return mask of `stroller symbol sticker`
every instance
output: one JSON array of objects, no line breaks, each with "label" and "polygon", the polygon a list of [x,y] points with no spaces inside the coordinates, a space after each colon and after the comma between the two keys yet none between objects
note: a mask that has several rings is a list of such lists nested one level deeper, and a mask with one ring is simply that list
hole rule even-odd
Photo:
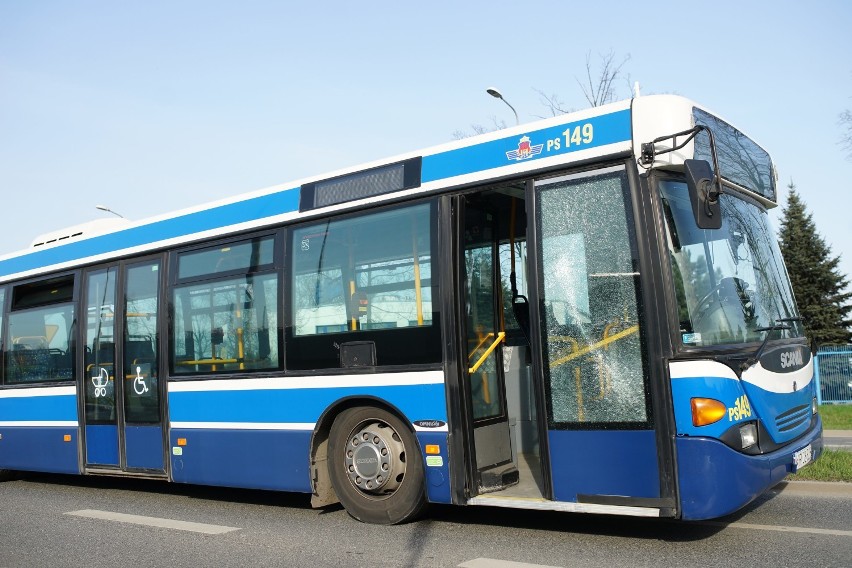
[{"label": "stroller symbol sticker", "polygon": [[106,396],[106,388],[109,383],[109,373],[105,368],[101,367],[99,369],[99,374],[91,377],[94,388],[95,386],[94,392],[95,398]]},{"label": "stroller symbol sticker", "polygon": [[141,395],[149,391],[144,378],[141,374],[141,367],[137,365],[136,369],[137,375],[134,380],[134,390],[136,394]]}]

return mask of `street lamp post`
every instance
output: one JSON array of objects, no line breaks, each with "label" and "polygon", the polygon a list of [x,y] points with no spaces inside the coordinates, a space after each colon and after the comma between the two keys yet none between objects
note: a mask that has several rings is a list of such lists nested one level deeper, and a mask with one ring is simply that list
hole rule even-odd
[{"label": "street lamp post", "polygon": [[491,87],[486,90],[487,93],[503,102],[511,109],[514,114],[516,121],[516,125],[519,125],[519,120],[517,112],[514,108],[503,96],[496,88]]},{"label": "street lamp post", "polygon": [[103,205],[95,205],[96,209],[113,214],[123,219],[125,218],[124,216],[118,213]]}]

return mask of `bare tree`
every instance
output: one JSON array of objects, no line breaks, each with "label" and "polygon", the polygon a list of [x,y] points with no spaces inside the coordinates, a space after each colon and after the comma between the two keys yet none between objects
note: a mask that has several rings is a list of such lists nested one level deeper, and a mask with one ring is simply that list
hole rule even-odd
[{"label": "bare tree", "polygon": [[[619,90],[616,85],[622,77],[630,89],[630,76],[623,77],[623,68],[630,59],[630,54],[626,55],[620,62],[616,62],[616,56],[611,50],[608,54],[599,54],[600,61],[598,70],[593,66],[591,52],[586,53],[586,76],[584,80],[574,77],[590,106],[595,107],[610,103],[617,99]],[[550,95],[539,89],[534,89],[539,95],[541,103],[549,110],[551,117],[576,111],[578,108],[570,107],[560,99],[559,95],[555,93]]]},{"label": "bare tree", "polygon": [[493,125],[489,127],[479,124],[471,124],[470,127],[471,131],[461,130],[457,130],[452,133],[453,140],[459,140],[470,137],[507,128],[505,121],[497,119],[495,115],[491,117]]},{"label": "bare tree", "polygon": [[839,123],[843,131],[840,142],[843,147],[847,152],[847,158],[852,160],[852,111],[847,109],[839,115]]},{"label": "bare tree", "polygon": [[600,71],[594,74],[591,60],[591,52],[587,52],[586,59],[586,77],[584,81],[576,80],[588,103],[593,107],[601,106],[614,101],[617,93],[615,85],[616,81],[621,75],[622,69],[630,58],[629,54],[624,57],[620,63],[616,63],[614,51],[607,54],[600,54]]},{"label": "bare tree", "polygon": [[568,107],[564,102],[560,100],[559,95],[555,93],[548,95],[543,91],[539,89],[534,89],[539,95],[540,101],[542,105],[548,108],[550,112],[550,116],[556,116],[569,113],[578,109]]},{"label": "bare tree", "polygon": [[[583,93],[588,104],[593,107],[601,106],[615,101],[619,96],[619,90],[616,86],[620,79],[625,79],[629,93],[630,85],[630,76],[623,73],[623,68],[630,59],[629,53],[617,62],[615,53],[611,51],[606,54],[599,54],[599,66],[593,65],[591,50],[586,55],[586,77],[582,81],[575,76],[576,81]],[[549,116],[557,116],[579,110],[576,108],[570,107],[555,93],[549,95],[540,89],[534,89],[539,95],[541,104],[549,110]],[[498,120],[492,115],[493,127],[487,127],[480,124],[470,124],[471,131],[463,130],[457,130],[452,133],[453,139],[458,140],[473,136],[506,128],[506,122]],[[543,115],[537,118],[545,118]]]}]

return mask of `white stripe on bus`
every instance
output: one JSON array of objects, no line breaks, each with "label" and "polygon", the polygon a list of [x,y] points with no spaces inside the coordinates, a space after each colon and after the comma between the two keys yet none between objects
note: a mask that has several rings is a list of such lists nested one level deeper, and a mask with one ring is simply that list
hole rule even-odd
[{"label": "white stripe on bus", "polygon": [[[201,429],[205,430],[210,429],[233,430],[279,430],[312,432],[317,423],[302,423],[236,422],[172,422],[170,426],[172,430],[183,429]],[[444,433],[448,432],[448,425],[432,428],[420,427],[415,425],[414,428],[416,432],[440,432]]]},{"label": "white stripe on bus", "polygon": [[196,392],[219,391],[268,390],[335,388],[349,388],[423,385],[444,383],[443,371],[436,371],[364,374],[343,375],[283,377],[261,378],[246,378],[211,380],[187,380],[170,382],[168,386],[169,392]]},{"label": "white stripe on bus", "polygon": [[28,421],[23,420],[19,421],[0,421],[0,427],[62,427],[77,428],[79,425],[77,421]]},{"label": "white stripe on bus", "polygon": [[53,396],[72,396],[76,394],[76,386],[59,386],[57,387],[46,387],[26,388],[8,389],[0,390],[0,398],[19,398],[30,397]]}]

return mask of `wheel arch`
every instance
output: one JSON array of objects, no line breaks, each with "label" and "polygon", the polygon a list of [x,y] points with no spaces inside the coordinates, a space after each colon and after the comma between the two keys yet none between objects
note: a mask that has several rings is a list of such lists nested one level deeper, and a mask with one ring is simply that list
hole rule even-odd
[{"label": "wheel arch", "polygon": [[343,412],[351,408],[364,407],[380,408],[396,416],[413,434],[417,451],[422,454],[422,449],[414,427],[406,416],[393,404],[384,399],[370,395],[353,395],[338,400],[325,409],[317,421],[311,438],[309,458],[312,496],[311,501],[311,506],[316,508],[339,503],[339,499],[332,485],[328,470],[328,442],[331,429],[335,419]]}]

